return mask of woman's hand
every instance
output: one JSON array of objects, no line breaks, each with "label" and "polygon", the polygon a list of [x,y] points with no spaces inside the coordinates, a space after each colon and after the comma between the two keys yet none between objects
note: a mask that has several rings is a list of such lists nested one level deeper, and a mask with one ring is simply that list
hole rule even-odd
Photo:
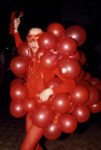
[{"label": "woman's hand", "polygon": [[14,32],[18,32],[18,28],[20,24],[20,18],[15,18],[14,21]]},{"label": "woman's hand", "polygon": [[43,102],[48,100],[51,94],[52,96],[53,94],[53,90],[50,88],[49,88],[45,89],[45,90],[41,92],[39,96],[42,101]]}]

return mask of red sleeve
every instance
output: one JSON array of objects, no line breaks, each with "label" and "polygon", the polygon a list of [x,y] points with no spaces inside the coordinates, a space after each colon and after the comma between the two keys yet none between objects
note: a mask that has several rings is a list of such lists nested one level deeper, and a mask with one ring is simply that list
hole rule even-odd
[{"label": "red sleeve", "polygon": [[19,46],[22,42],[22,40],[18,32],[17,32],[15,33],[14,34],[15,42],[17,49]]},{"label": "red sleeve", "polygon": [[67,79],[61,76],[61,75],[58,70],[57,68],[55,71],[55,75],[56,75],[64,82],[58,86],[53,87],[53,90],[54,94],[63,93],[67,93],[71,91],[76,85],[75,81],[72,79]]},{"label": "red sleeve", "polygon": [[75,81],[72,79],[67,79],[66,81],[58,86],[53,87],[53,90],[54,94],[63,93],[67,93],[71,92],[71,91],[76,85]]}]

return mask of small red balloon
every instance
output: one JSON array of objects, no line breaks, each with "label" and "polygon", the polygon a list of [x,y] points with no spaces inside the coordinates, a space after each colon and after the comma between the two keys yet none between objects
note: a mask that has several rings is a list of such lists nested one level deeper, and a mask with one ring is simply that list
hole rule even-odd
[{"label": "small red balloon", "polygon": [[74,26],[70,26],[70,27],[66,29],[66,36],[69,37],[73,37],[71,38],[75,39],[76,43],[77,41],[78,46],[81,46],[83,43],[84,45],[84,43],[86,39],[86,33],[84,29],[85,28],[80,27],[82,26],[75,25]]},{"label": "small red balloon", "polygon": [[49,24],[47,28],[47,32],[51,33],[59,39],[60,38],[65,35],[65,30],[63,26],[64,25],[62,25],[58,23],[52,23],[50,24]]},{"label": "small red balloon", "polygon": [[51,98],[51,103],[52,107],[54,110],[55,111],[59,112],[60,113],[64,113],[68,112],[69,108],[70,110],[71,105],[70,104],[70,100],[69,95],[60,93],[61,94],[58,94],[54,95],[52,99]]},{"label": "small red balloon", "polygon": [[59,60],[58,59],[58,55],[56,54],[51,53],[53,52],[49,52],[47,53],[41,57],[40,61],[41,63],[40,64],[46,69],[55,69],[53,68],[57,67]]},{"label": "small red balloon", "polygon": [[56,49],[57,50],[59,54],[67,56],[71,56],[72,55],[76,52],[77,46],[76,42],[71,38],[68,38],[64,37],[60,39],[57,44]]},{"label": "small red balloon", "polygon": [[70,94],[70,98],[73,103],[78,104],[85,104],[88,100],[89,96],[89,92],[87,88],[85,86],[81,85],[77,85],[71,92]]},{"label": "small red balloon", "polygon": [[96,78],[91,78],[90,81],[92,85],[101,84],[101,83],[100,79]]},{"label": "small red balloon", "polygon": [[86,72],[84,79],[86,80],[90,80],[91,78],[91,76],[89,72]]},{"label": "small red balloon", "polygon": [[94,104],[89,107],[90,108],[92,113],[97,113],[101,112],[101,101],[97,102],[99,103]]},{"label": "small red balloon", "polygon": [[37,107],[35,107],[37,108],[33,110],[32,115],[32,122],[37,126],[41,128],[44,128],[49,126],[52,122],[54,117],[54,113],[53,113],[52,109],[51,109],[49,104],[43,104],[45,103],[41,104]]},{"label": "small red balloon", "polygon": [[28,42],[22,42],[19,46],[17,50],[19,55],[21,56],[32,57],[33,55],[32,51],[31,50],[28,45]]},{"label": "small red balloon", "polygon": [[60,127],[61,130],[66,133],[71,133],[75,131],[77,127],[77,121],[74,117],[74,116],[67,114],[63,114],[65,115],[61,115],[59,118],[58,123]]},{"label": "small red balloon", "polygon": [[26,112],[23,107],[23,103],[21,102],[16,101],[18,102],[15,101],[11,101],[10,104],[10,112],[13,117],[18,118],[25,116]]},{"label": "small red balloon", "polygon": [[77,120],[79,123],[83,123],[87,121],[90,117],[90,110],[87,106],[83,105],[78,105],[75,110],[74,109],[73,115]]},{"label": "small red balloon", "polygon": [[100,98],[100,94],[98,90],[96,90],[98,89],[93,86],[89,85],[87,87],[89,91],[90,94],[89,97],[87,104],[89,106],[94,104],[98,102]]},{"label": "small red balloon", "polygon": [[86,57],[83,51],[80,51],[80,64],[83,66],[86,62]]},{"label": "small red balloon", "polygon": [[24,85],[25,83],[25,81],[21,79],[17,78],[13,80],[12,81],[10,84],[10,88],[17,84],[21,84]]},{"label": "small red balloon", "polygon": [[78,60],[79,62],[80,58],[80,53],[77,49],[76,51],[73,55],[69,56],[69,58]]},{"label": "small red balloon", "polygon": [[16,56],[18,57],[14,57],[11,61],[10,64],[10,68],[12,72],[16,75],[21,75],[27,72],[28,68],[28,64],[29,60],[27,57],[21,56]]},{"label": "small red balloon", "polygon": [[60,59],[59,67],[60,73],[61,73],[63,77],[68,78],[73,78],[73,79],[77,77],[78,76],[79,76],[81,69],[81,67],[78,61],[73,59],[62,59],[61,61]]},{"label": "small red balloon", "polygon": [[79,75],[76,79],[77,84],[78,83],[82,80],[83,80],[83,79],[85,75],[85,73],[83,69],[81,69],[81,71]]},{"label": "small red balloon", "polygon": [[25,110],[25,111],[30,112],[34,110],[36,108],[37,104],[35,100],[36,99],[30,98],[26,98],[24,101],[23,106]]},{"label": "small red balloon", "polygon": [[43,134],[47,139],[51,140],[55,140],[60,137],[60,136],[62,133],[62,132],[58,126],[57,124],[52,123],[52,124],[48,126],[48,127],[43,129]]},{"label": "small red balloon", "polygon": [[24,85],[20,84],[17,84],[13,86],[10,90],[10,95],[12,99],[12,100],[17,101],[21,101],[25,100],[26,97],[27,99],[28,93],[27,89]]},{"label": "small red balloon", "polygon": [[55,49],[57,41],[56,37],[50,33],[46,32],[45,32],[41,34],[38,40],[39,49],[40,48],[42,48],[48,50]]}]

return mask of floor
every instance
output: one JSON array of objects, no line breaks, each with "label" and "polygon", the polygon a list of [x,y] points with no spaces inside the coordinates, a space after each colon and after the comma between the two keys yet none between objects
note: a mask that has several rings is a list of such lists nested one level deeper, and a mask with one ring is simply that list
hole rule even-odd
[{"label": "floor", "polygon": [[[77,129],[74,133],[70,134],[62,134],[62,135],[58,140],[50,141],[52,140],[47,140],[43,137],[41,140],[42,146],[43,144],[45,148],[43,149],[48,150],[101,150],[101,143],[100,145],[101,139],[101,113],[97,114],[92,114],[92,115],[88,122],[82,124],[78,124],[78,128]],[[25,118],[18,119],[14,118],[9,114],[9,110],[7,106],[6,108],[1,108],[0,119],[0,150],[20,150],[21,144],[24,138],[25,134]]]}]

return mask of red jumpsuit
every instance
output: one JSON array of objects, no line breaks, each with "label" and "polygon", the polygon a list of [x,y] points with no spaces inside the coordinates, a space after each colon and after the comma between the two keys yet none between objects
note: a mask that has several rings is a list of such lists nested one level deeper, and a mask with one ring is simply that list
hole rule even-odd
[{"label": "red jumpsuit", "polygon": [[[40,61],[38,57],[39,52],[37,52],[30,60],[28,72],[27,71],[26,85],[29,93],[29,97],[33,98],[36,97],[37,99],[37,95],[41,93],[42,91],[46,89],[45,86],[48,81],[52,78],[56,76],[62,80],[63,82],[63,83],[56,87],[53,87],[52,89],[54,94],[61,93],[67,93],[71,91],[75,86],[75,81],[71,79],[66,79],[62,77],[57,68],[53,70],[47,70],[43,68],[40,64]],[[26,117],[26,127],[28,132],[27,133],[23,143],[22,146],[21,150],[33,150],[38,142],[42,136],[42,129],[37,127],[31,123],[30,117],[29,113]],[[22,41],[20,37],[19,33],[14,33],[16,46],[18,48]],[[41,148],[37,146],[36,150],[37,149],[38,150]]]}]

